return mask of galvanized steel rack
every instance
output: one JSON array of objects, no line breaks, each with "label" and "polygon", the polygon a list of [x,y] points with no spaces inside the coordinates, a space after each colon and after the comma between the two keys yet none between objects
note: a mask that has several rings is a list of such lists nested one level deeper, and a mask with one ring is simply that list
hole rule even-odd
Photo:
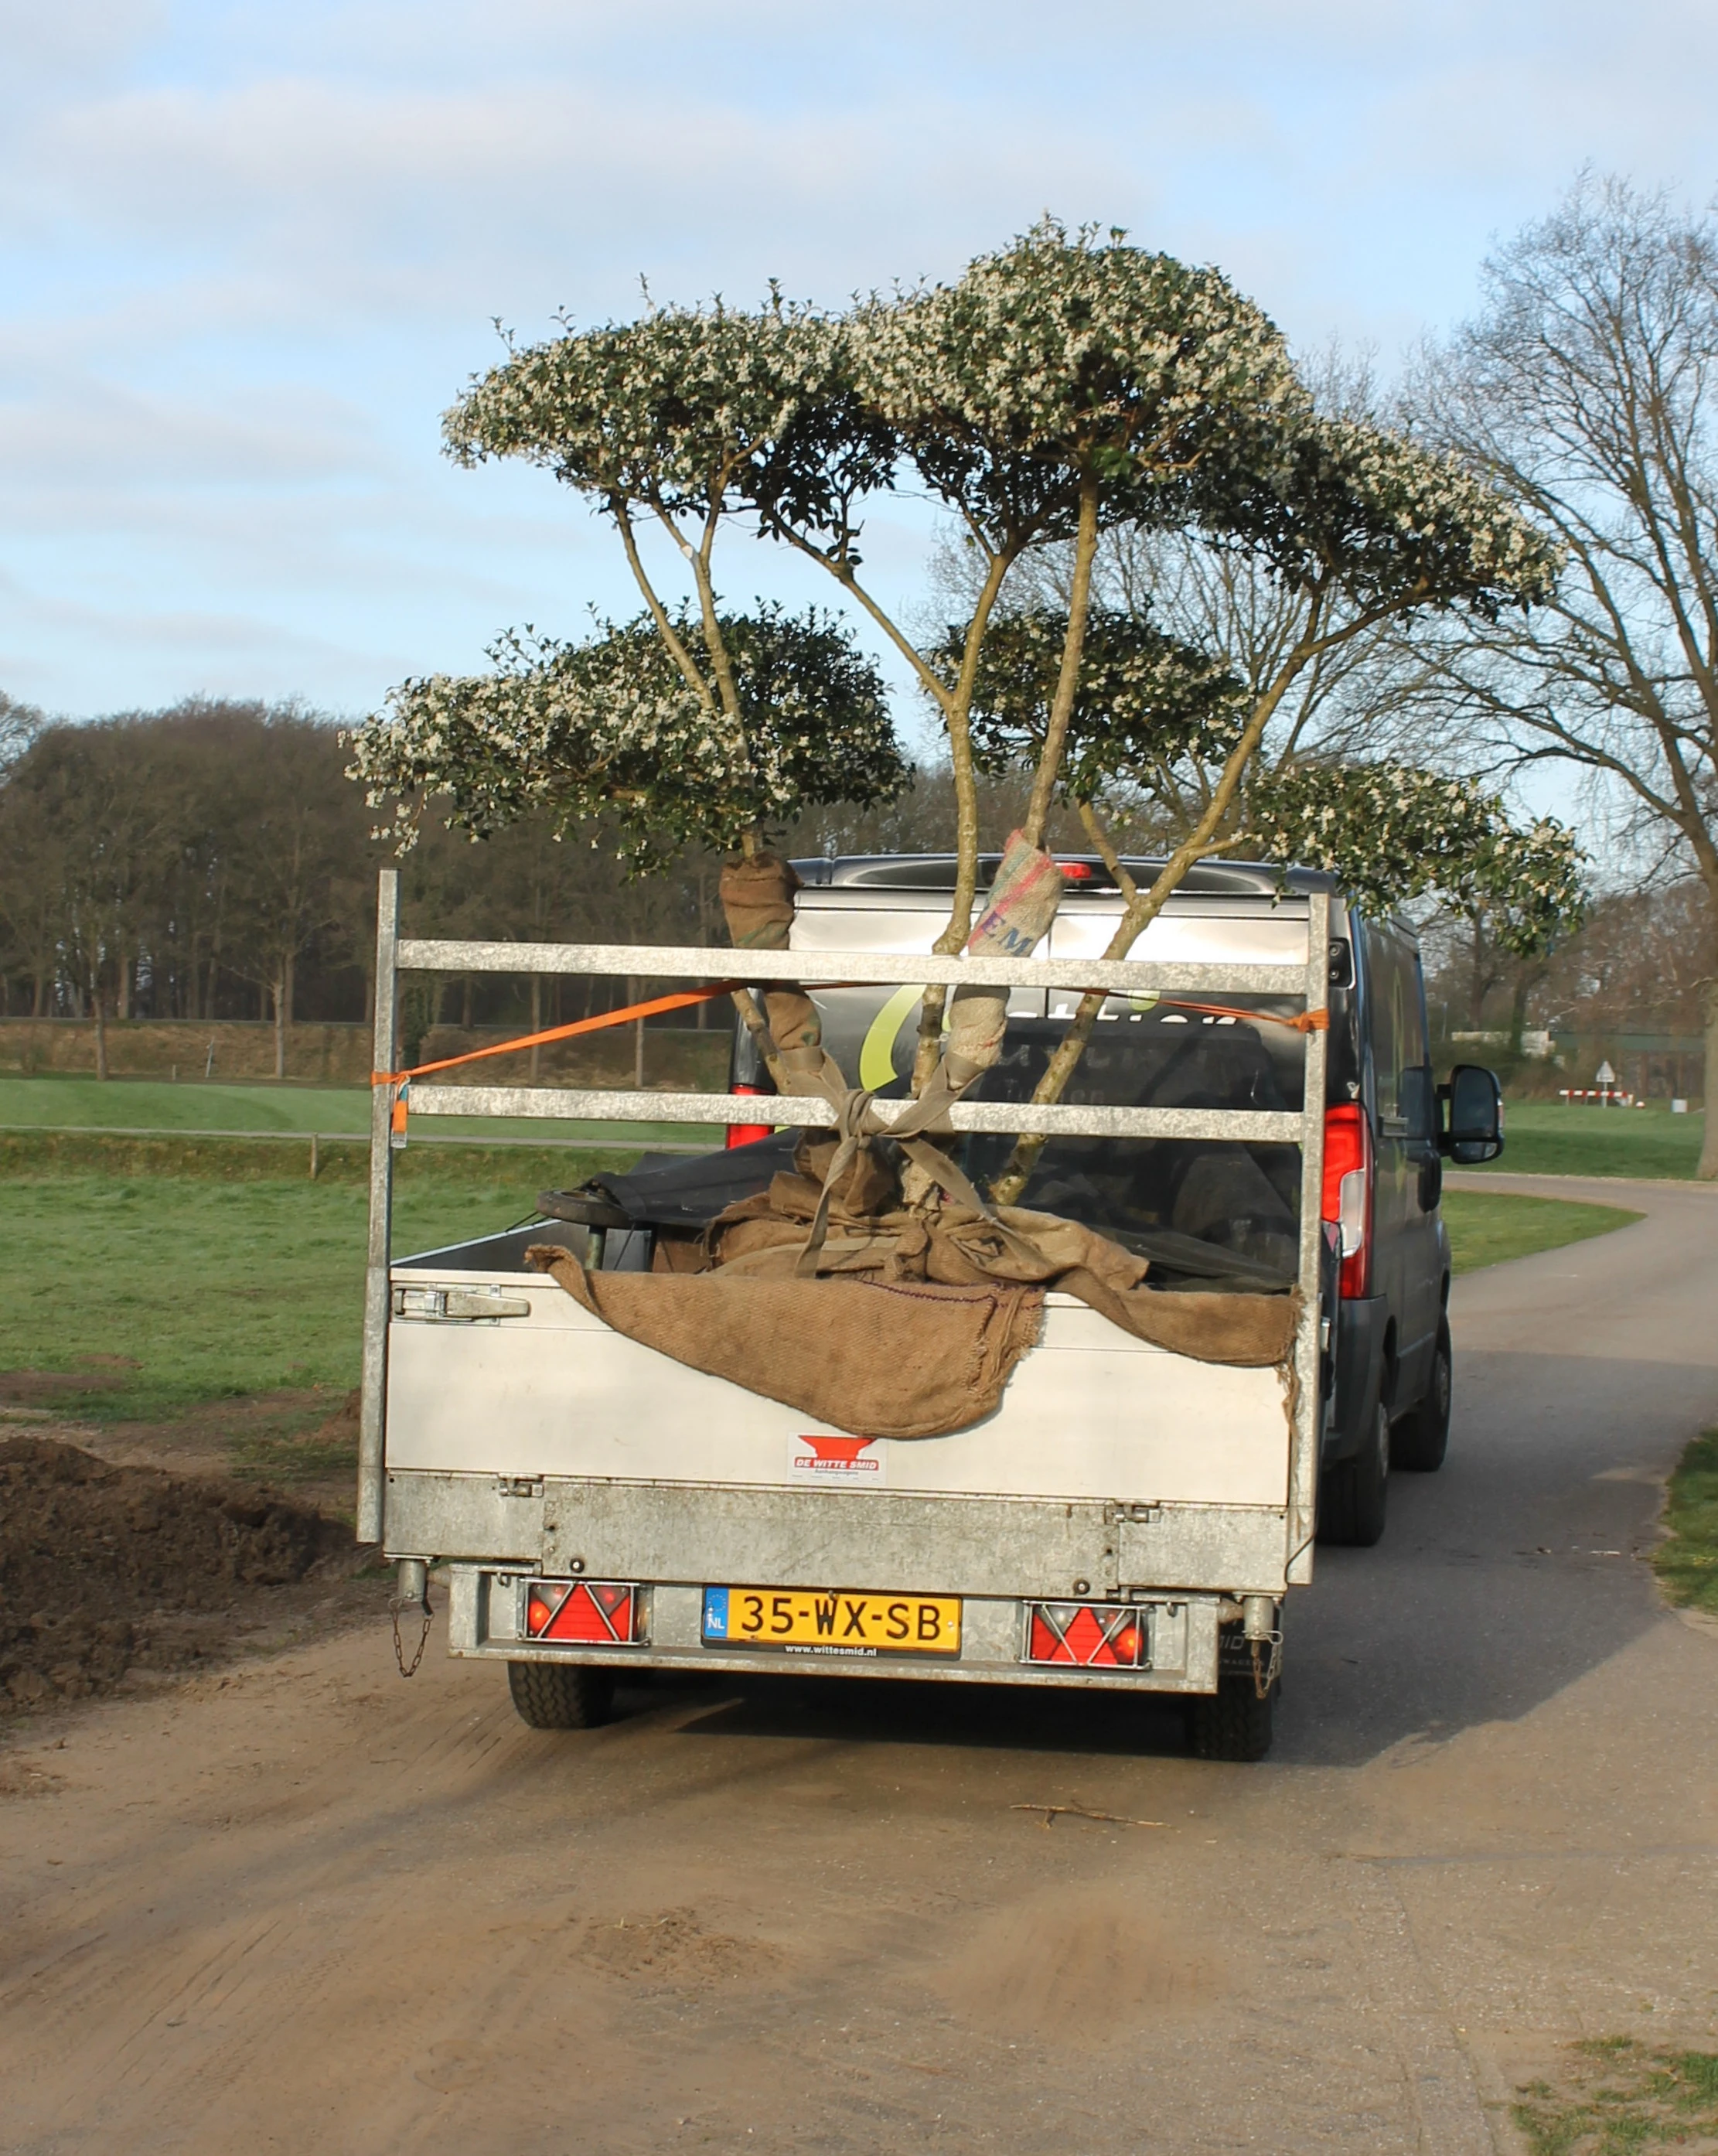
[{"label": "galvanized steel rack", "polygon": [[[1004,959],[838,951],[737,952],[731,947],[524,943],[399,937],[397,872],[384,870],[379,878],[373,1070],[384,1074],[397,1069],[400,972],[629,977],[647,979],[783,981],[798,983],[983,985],[1036,991],[1100,989],[1121,996],[1261,993],[1298,999],[1314,1022],[1306,1032],[1303,1104],[1300,1113],[968,1101],[954,1106],[946,1120],[956,1132],[1291,1142],[1301,1148],[1298,1281],[1301,1301],[1293,1361],[1292,1450],[1286,1516],[1286,1579],[1295,1584],[1310,1579],[1320,1434],[1320,1290],[1331,898],[1321,890],[1284,902],[1306,905],[1307,946],[1305,966],[1040,957]],[[757,1097],[705,1093],[413,1083],[409,1097],[413,1114],[709,1125],[757,1123],[766,1111]],[[387,1337],[390,1302],[393,1086],[373,1088],[357,1520],[359,1541],[381,1542],[384,1531]],[[836,1110],[822,1097],[770,1096],[767,1119],[779,1127],[833,1127]],[[886,1123],[909,1104],[880,1099],[874,1112]]]}]

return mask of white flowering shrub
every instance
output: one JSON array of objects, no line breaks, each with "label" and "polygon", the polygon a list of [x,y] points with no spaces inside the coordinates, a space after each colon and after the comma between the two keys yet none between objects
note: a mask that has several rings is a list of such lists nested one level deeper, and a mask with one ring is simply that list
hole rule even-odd
[{"label": "white flowering shrub", "polygon": [[1425,608],[1461,608],[1490,621],[1505,608],[1536,604],[1551,595],[1561,563],[1561,552],[1499,490],[1451,458],[1374,423],[1309,416],[1296,422],[1249,472],[1231,466],[1202,477],[1206,517],[1213,531],[1260,554],[1285,583],[1304,590],[1331,586],[1374,618]]},{"label": "white flowering shrub", "polygon": [[1081,478],[1099,481],[1100,522],[1141,516],[1183,521],[1192,514],[1191,476],[1207,461],[1244,467],[1287,419],[1310,408],[1280,330],[1220,273],[1127,245],[1121,233],[1069,232],[1049,218],[999,252],[977,259],[956,282],[875,300],[855,311],[849,346],[852,382],[862,407],[893,430],[921,479],[994,547],[1066,536],[1074,531]]},{"label": "white flowering shrub", "polygon": [[[530,809],[546,811],[558,835],[607,817],[633,873],[659,866],[687,845],[735,850],[751,829],[787,823],[808,806],[838,800],[872,804],[894,798],[908,782],[880,675],[836,622],[812,612],[801,619],[767,608],[751,616],[718,618],[738,697],[739,730],[728,726],[686,680],[648,614],[580,645],[512,634],[491,649],[495,671],[474,678],[435,675],[409,680],[392,693],[387,709],[352,734],[352,775],[365,783],[372,806],[392,806],[395,835],[408,844],[425,806],[438,801],[450,823],[480,838]],[[681,615],[676,632],[691,639],[696,629]]]},{"label": "white flowering shrub", "polygon": [[1430,893],[1467,912],[1484,909],[1492,924],[1492,940],[1520,957],[1534,956],[1579,921],[1587,906],[1582,856],[1572,832],[1552,818],[1541,818],[1522,828],[1511,823],[1503,800],[1473,779],[1398,764],[1341,765],[1305,762],[1256,776],[1248,789],[1245,827],[1262,858],[1331,870],[1363,909],[1381,915]]}]

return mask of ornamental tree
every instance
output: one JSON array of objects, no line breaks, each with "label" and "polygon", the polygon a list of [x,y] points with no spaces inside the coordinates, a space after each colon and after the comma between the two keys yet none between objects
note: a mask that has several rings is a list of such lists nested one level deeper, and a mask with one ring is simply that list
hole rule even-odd
[{"label": "ornamental tree", "polygon": [[[959,951],[971,932],[977,862],[977,787],[981,759],[1018,756],[1033,773],[1023,839],[1037,848],[1058,790],[1074,797],[1101,852],[1115,859],[1097,805],[1111,777],[1195,765],[1211,773],[1194,821],[1151,892],[1131,888],[1110,956],[1124,956],[1195,860],[1234,839],[1242,779],[1285,696],[1353,637],[1423,608],[1484,616],[1536,598],[1551,578],[1551,552],[1480,480],[1383,429],[1317,414],[1273,323],[1217,273],[1047,222],[946,284],[869,298],[838,318],[772,300],[758,311],[669,309],[513,352],[448,415],[448,447],[461,461],[524,455],[577,489],[613,524],[645,602],[644,618],[585,647],[505,643],[488,681],[408,683],[394,701],[392,745],[360,753],[445,793],[477,829],[516,798],[562,801],[569,819],[603,809],[621,817],[637,860],[690,834],[747,849],[795,801],[883,798],[899,777],[855,674],[825,644],[817,666],[785,667],[805,696],[779,697],[786,618],[731,616],[720,603],[713,564],[718,536],[734,519],[818,562],[905,660],[946,728],[956,799],[956,891],[939,950]],[[1187,532],[1246,562],[1288,598],[1286,642],[1268,679],[1231,680],[1223,650],[1093,613],[1092,575],[1102,535]],[[863,515],[878,492],[909,480],[952,515],[972,548],[979,578],[967,621],[923,646],[871,591],[862,571]],[[1059,547],[1071,564],[1062,619],[1027,618],[1003,604],[1009,572]],[[693,585],[692,605],[680,608],[655,588],[638,542],[646,526],[671,541]],[[1037,1095],[1059,1098],[1090,1034],[1100,1000],[1087,998]],[[944,992],[926,994],[914,1083],[921,1091],[938,1067]],[[996,1194],[1018,1195],[1038,1144],[1023,1141]]]}]

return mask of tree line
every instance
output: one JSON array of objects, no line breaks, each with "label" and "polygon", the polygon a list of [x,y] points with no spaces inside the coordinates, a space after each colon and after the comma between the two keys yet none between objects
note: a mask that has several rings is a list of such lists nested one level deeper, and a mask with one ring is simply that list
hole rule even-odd
[{"label": "tree line", "polygon": [[[377,870],[396,860],[346,769],[350,753],[334,721],[297,707],[194,699],[167,711],[57,724],[9,701],[0,717],[0,1016],[74,1017],[95,1021],[100,1068],[110,1019],[272,1019],[278,1070],[285,1070],[287,1030],[296,1019],[362,1019],[370,1009]],[[711,934],[716,861],[688,859],[669,875],[628,883],[617,877],[599,832],[561,842],[540,819],[525,818],[483,844],[430,819],[402,868],[405,916],[416,933],[701,942]],[[499,1024],[543,1016],[542,987],[482,978],[447,983],[416,1023]],[[546,1024],[562,1015],[551,984]]]}]

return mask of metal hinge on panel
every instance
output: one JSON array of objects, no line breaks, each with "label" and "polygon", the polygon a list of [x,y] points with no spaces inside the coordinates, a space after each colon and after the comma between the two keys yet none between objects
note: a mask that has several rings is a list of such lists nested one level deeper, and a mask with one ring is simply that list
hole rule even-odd
[{"label": "metal hinge on panel", "polygon": [[1105,1525],[1110,1525],[1122,1522],[1141,1524],[1151,1524],[1161,1522],[1162,1516],[1162,1505],[1151,1502],[1128,1502],[1112,1501],[1105,1504],[1104,1517]]},{"label": "metal hinge on panel", "polygon": [[494,1291],[408,1286],[393,1288],[392,1306],[393,1317],[439,1321],[469,1322],[529,1316],[532,1306],[528,1297],[505,1296]]},{"label": "metal hinge on panel", "polygon": [[541,1496],[545,1486],[541,1476],[502,1476],[496,1478],[496,1495],[504,1497],[534,1498]]}]

